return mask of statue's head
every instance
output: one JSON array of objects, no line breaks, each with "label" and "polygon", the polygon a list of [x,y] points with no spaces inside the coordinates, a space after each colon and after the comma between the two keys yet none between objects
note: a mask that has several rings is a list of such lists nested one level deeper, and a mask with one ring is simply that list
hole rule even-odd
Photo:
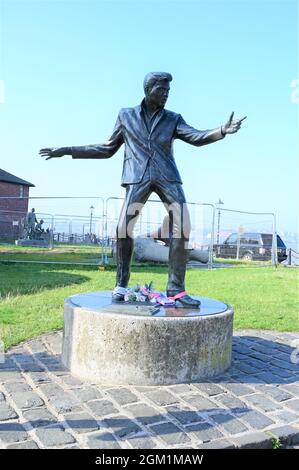
[{"label": "statue's head", "polygon": [[172,80],[172,75],[168,73],[164,72],[149,72],[145,77],[143,82],[145,95],[147,100],[159,107],[164,107],[166,103],[168,97],[170,86],[169,84]]},{"label": "statue's head", "polygon": [[44,222],[44,220],[42,218],[40,221],[40,224],[43,224]]}]

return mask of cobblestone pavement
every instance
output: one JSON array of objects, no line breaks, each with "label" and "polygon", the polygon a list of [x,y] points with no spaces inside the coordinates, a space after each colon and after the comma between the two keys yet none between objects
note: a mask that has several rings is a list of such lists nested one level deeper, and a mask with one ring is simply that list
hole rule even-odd
[{"label": "cobblestone pavement", "polygon": [[216,379],[199,383],[149,387],[121,386],[105,386],[83,383],[69,373],[60,363],[60,356],[62,336],[61,332],[44,335],[13,348],[6,354],[4,363],[0,365],[0,447],[5,448],[52,448],[137,449],[272,448],[279,442],[284,446],[290,447],[299,443],[299,355],[293,340],[299,339],[299,334],[249,330],[237,332],[234,337],[233,348],[233,363],[229,371]]}]

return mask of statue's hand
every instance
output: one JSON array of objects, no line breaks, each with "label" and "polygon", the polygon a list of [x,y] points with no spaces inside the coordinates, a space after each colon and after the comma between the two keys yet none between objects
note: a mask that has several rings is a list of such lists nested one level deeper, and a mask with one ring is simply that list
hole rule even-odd
[{"label": "statue's hand", "polygon": [[45,148],[41,149],[39,153],[41,157],[46,157],[46,160],[53,158],[59,158],[67,154],[67,149],[64,147],[61,147],[57,148]]},{"label": "statue's hand", "polygon": [[233,120],[234,112],[232,112],[230,117],[226,124],[223,126],[222,127],[222,133],[225,134],[231,134],[235,133],[239,130],[241,126],[241,122],[246,119],[247,116],[237,120]]}]

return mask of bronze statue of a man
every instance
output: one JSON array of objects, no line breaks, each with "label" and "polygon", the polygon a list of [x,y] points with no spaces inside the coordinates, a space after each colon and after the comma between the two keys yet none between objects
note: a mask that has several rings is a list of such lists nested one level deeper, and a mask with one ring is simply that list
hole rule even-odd
[{"label": "bronze statue of a man", "polygon": [[201,131],[189,126],[180,114],[164,109],[168,96],[172,77],[169,73],[153,72],[146,75],[144,82],[145,97],[139,106],[120,110],[112,135],[105,143],[101,144],[83,146],[40,149],[40,155],[49,159],[70,155],[74,158],[91,158],[99,159],[112,157],[123,143],[125,146],[124,159],[121,185],[126,188],[126,196],[117,228],[117,265],[116,284],[112,296],[114,300],[123,301],[130,275],[130,267],[133,250],[132,228],[140,210],[136,207],[145,203],[152,192],[156,193],[161,199],[170,215],[172,229],[169,252],[169,268],[167,288],[167,296],[176,297],[184,307],[199,307],[199,301],[189,296],[185,290],[185,277],[188,241],[190,232],[190,221],[181,179],[173,155],[173,140],[178,139],[196,146],[202,146],[223,139],[225,135],[237,132],[240,128],[242,119],[233,121],[233,112],[227,123],[216,129]]}]

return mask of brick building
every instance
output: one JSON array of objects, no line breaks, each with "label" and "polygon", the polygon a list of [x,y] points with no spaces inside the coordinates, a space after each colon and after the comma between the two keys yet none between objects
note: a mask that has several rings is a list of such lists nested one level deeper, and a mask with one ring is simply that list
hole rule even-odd
[{"label": "brick building", "polygon": [[[0,170],[0,239],[5,240],[9,240],[11,241],[19,237],[22,222],[28,211],[28,206],[29,188],[34,186],[33,184],[9,173],[1,169]],[[13,197],[17,199],[9,199],[9,197]]]}]

